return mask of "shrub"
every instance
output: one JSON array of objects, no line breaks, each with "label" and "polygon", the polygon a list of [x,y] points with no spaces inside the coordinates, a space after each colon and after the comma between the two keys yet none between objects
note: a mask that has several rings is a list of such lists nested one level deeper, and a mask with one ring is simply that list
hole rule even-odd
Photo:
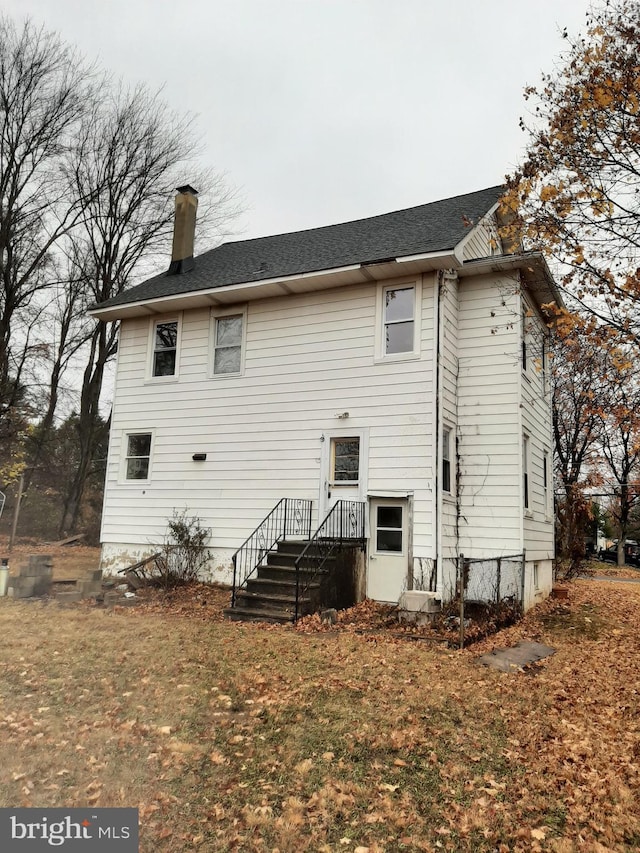
[{"label": "shrub", "polygon": [[202,526],[201,519],[195,516],[189,518],[187,508],[179,512],[174,509],[172,518],[168,520],[167,532],[161,550],[161,555],[155,560],[160,573],[160,582],[166,589],[198,580],[200,570],[206,566],[211,556],[206,544],[211,534],[211,530]]}]

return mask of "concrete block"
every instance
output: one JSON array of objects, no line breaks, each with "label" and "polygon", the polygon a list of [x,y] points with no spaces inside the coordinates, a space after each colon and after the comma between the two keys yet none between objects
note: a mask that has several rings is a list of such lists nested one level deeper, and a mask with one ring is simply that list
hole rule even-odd
[{"label": "concrete block", "polygon": [[58,592],[56,595],[56,602],[62,605],[78,602],[82,599],[82,593],[78,590],[65,590],[67,591]]},{"label": "concrete block", "polygon": [[102,584],[100,580],[97,581],[90,578],[77,581],[76,585],[76,589],[80,591],[82,598],[94,598],[102,593]]},{"label": "concrete block", "polygon": [[21,576],[26,577],[34,577],[51,578],[53,571],[53,561],[51,555],[30,555],[27,565],[23,565],[19,571]]},{"label": "concrete block", "polygon": [[51,576],[36,576],[27,580],[34,580],[33,589],[33,595],[38,596],[48,595],[51,590]]},{"label": "concrete block", "polygon": [[33,597],[34,593],[34,590],[36,579],[32,577],[17,577],[9,579],[8,596],[16,599]]}]

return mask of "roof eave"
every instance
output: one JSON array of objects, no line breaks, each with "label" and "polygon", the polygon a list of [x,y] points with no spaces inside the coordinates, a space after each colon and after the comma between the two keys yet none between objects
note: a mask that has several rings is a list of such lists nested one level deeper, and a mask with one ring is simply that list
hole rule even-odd
[{"label": "roof eave", "polygon": [[279,296],[326,290],[339,287],[410,276],[437,269],[462,268],[462,261],[459,250],[455,247],[447,250],[359,263],[342,267],[299,274],[195,290],[104,307],[96,306],[88,310],[91,316],[105,322],[128,318],[164,314],[198,308],[229,305]]},{"label": "roof eave", "polygon": [[538,252],[529,252],[520,254],[506,255],[498,255],[466,262],[457,274],[461,277],[519,270],[522,274],[527,288],[535,297],[539,306],[555,302],[560,308],[564,305],[563,299],[543,254]]}]

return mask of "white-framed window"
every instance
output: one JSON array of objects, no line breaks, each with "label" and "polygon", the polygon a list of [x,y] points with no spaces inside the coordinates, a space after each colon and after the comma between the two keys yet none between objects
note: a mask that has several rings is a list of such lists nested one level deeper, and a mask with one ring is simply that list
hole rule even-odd
[{"label": "white-framed window", "polygon": [[545,517],[549,518],[550,512],[550,496],[549,481],[550,477],[549,456],[549,452],[545,449],[543,452],[543,496]]},{"label": "white-framed window", "polygon": [[529,510],[530,506],[530,441],[528,435],[523,435],[523,456],[522,460],[523,468],[523,504],[525,510]]},{"label": "white-framed window", "polygon": [[152,344],[151,377],[172,377],[178,374],[178,361],[180,326],[178,318],[154,321],[152,328]]},{"label": "white-framed window", "polygon": [[140,432],[125,433],[124,479],[129,481],[134,480],[149,480],[150,476],[151,453],[153,436],[152,432]]},{"label": "white-framed window", "polygon": [[548,389],[548,341],[546,335],[543,334],[541,346],[541,361],[542,383],[542,390],[543,396],[546,396]]},{"label": "white-framed window", "polygon": [[442,491],[449,494],[451,493],[452,478],[451,475],[451,459],[452,455],[451,451],[452,435],[452,431],[450,427],[444,425],[443,429],[442,446]]},{"label": "white-framed window", "polygon": [[539,562],[533,562],[533,581],[534,591],[539,591]]},{"label": "white-framed window", "polygon": [[214,376],[222,376],[239,375],[243,372],[246,329],[246,310],[242,309],[223,313],[218,312],[212,315],[212,337],[213,341],[212,372]]},{"label": "white-framed window", "polygon": [[330,479],[332,486],[348,485],[353,486],[358,485],[360,478],[360,436],[347,436],[345,437],[332,437],[331,442]]},{"label": "white-framed window", "polygon": [[521,314],[521,367],[523,372],[526,373],[528,366],[528,357],[527,334],[527,307],[524,303]]},{"label": "white-framed window", "polygon": [[419,353],[420,329],[420,311],[421,289],[419,281],[414,280],[378,286],[377,313],[378,320],[376,338],[376,360],[399,360],[416,357]]}]

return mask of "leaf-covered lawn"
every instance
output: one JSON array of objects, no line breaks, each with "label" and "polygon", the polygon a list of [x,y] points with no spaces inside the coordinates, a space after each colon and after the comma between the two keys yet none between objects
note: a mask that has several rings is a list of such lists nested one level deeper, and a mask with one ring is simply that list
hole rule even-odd
[{"label": "leaf-covered lawn", "polygon": [[[352,629],[314,632],[221,622],[215,591],[204,605],[201,591],[189,607],[182,596],[177,604],[111,612],[0,600],[0,630],[4,639],[0,665],[0,806],[138,806],[141,814],[141,851],[345,851],[492,850],[627,851],[640,847],[639,783],[640,779],[640,585],[581,581],[572,584],[570,603],[547,602],[518,625],[462,653],[434,644]],[[492,647],[516,642],[523,637],[549,642],[558,652],[528,672],[505,674],[478,667],[473,658]]]}]

